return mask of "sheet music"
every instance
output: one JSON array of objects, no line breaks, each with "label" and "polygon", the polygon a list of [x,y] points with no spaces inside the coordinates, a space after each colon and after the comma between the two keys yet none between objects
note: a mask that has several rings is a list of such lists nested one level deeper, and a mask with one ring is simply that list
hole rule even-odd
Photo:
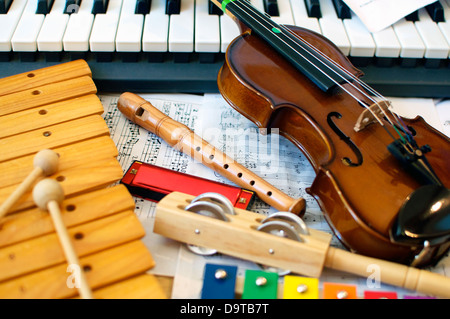
[{"label": "sheet music", "polygon": [[435,0],[358,0],[343,0],[361,20],[363,22],[370,32],[377,32],[391,25],[411,13],[423,7],[437,1]]},{"label": "sheet music", "polygon": [[[303,197],[307,202],[307,209],[304,219],[308,227],[332,233],[321,212],[317,203],[305,190],[314,180],[315,174],[311,166],[300,150],[285,139],[276,134],[262,135],[254,124],[229,106],[219,94],[192,95],[174,94],[170,95],[150,94],[139,95],[149,101],[160,110],[174,119],[186,125],[207,141],[293,198]],[[238,265],[241,272],[245,269],[258,269],[259,265],[222,255],[206,257],[194,255],[181,244],[153,233],[154,211],[157,204],[135,197],[136,205],[135,211],[146,231],[146,235],[143,240],[155,260],[156,265],[150,272],[154,274],[174,277],[173,298],[198,298],[202,280],[204,264],[208,262]],[[111,132],[111,136],[119,151],[118,160],[125,172],[134,160],[141,161],[229,184],[233,184],[215,172],[172,148],[159,138],[127,120],[118,110],[116,106],[119,95],[100,95],[99,96],[105,109],[103,116]],[[428,117],[440,125],[439,117],[432,100],[402,99],[393,99],[395,112],[405,113],[415,104],[423,106]],[[367,290],[368,280],[326,269],[319,281],[344,282],[356,284]],[[263,214],[275,213],[274,209],[257,199],[251,210]],[[432,270],[450,276],[450,258],[446,257]],[[380,289],[394,290],[403,293],[401,289],[382,285]],[[332,246],[342,248],[340,242],[333,236]]]}]

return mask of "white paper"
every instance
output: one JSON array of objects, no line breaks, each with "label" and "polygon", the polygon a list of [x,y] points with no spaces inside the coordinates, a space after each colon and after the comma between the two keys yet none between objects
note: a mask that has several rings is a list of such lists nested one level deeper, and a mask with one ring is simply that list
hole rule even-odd
[{"label": "white paper", "polygon": [[411,13],[423,7],[437,1],[435,0],[343,0],[350,8],[361,20],[370,32],[377,32],[391,25]]},{"label": "white paper", "polygon": [[432,99],[420,98],[402,98],[388,97],[387,99],[392,102],[393,111],[404,118],[413,119],[419,116],[423,118],[427,123],[436,129],[442,132],[443,130],[443,124],[438,113],[436,105]]}]

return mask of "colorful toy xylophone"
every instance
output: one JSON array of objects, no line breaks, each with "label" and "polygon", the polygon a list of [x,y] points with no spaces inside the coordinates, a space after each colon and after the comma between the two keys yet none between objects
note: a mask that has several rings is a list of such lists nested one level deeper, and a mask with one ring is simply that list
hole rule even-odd
[{"label": "colorful toy xylophone", "polygon": [[404,293],[398,293],[397,291],[367,288],[363,290],[358,286],[353,284],[323,281],[321,287],[319,278],[306,277],[288,274],[281,278],[278,273],[265,271],[253,270],[246,270],[244,276],[238,276],[238,267],[234,265],[227,265],[207,263],[204,268],[203,284],[200,298],[203,299],[363,299],[434,299],[437,297],[426,296],[418,294]]},{"label": "colorful toy xylophone", "polygon": [[[4,203],[33,169],[33,161],[35,154],[44,149],[50,149],[57,153],[59,158],[58,171],[50,174],[49,178],[57,181],[63,190],[64,199],[60,205],[61,217],[94,298],[166,298],[156,278],[145,272],[154,266],[154,260],[142,241],[145,231],[134,213],[134,200],[123,185],[111,186],[122,177],[123,171],[116,158],[117,150],[111,138],[106,124],[102,118],[103,108],[96,94],[96,88],[91,76],[91,71],[85,61],[79,60],[0,79],[0,172],[0,203]],[[71,273],[49,212],[37,207],[32,197],[32,191],[28,188],[0,218],[0,298],[78,298],[78,292],[69,281]],[[36,174],[36,180],[44,179],[44,174]]]}]

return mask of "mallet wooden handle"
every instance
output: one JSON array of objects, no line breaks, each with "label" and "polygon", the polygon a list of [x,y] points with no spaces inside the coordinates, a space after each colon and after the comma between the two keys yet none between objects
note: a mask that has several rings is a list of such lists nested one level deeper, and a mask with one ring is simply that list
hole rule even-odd
[{"label": "mallet wooden handle", "polygon": [[39,178],[43,176],[48,176],[55,173],[57,171],[59,162],[59,155],[53,151],[48,149],[44,149],[36,154],[33,161],[34,167],[32,171],[29,174],[13,192],[0,206],[0,218],[7,214],[11,209],[23,195],[25,193],[30,189],[34,182]]},{"label": "mallet wooden handle", "polygon": [[435,296],[450,298],[450,278],[428,271],[419,269],[396,263],[369,257],[330,247],[327,253],[324,266],[337,270],[366,277],[373,275],[373,280],[379,280],[384,283]]},{"label": "mallet wooden handle", "polygon": [[69,265],[77,265],[80,270],[78,273],[79,279],[78,283],[79,285],[78,289],[80,293],[81,298],[86,299],[92,299],[93,297],[91,289],[88,284],[85,274],[81,267],[78,256],[73,245],[68,231],[61,216],[60,205],[64,198],[64,193],[62,188],[59,183],[52,179],[43,179],[33,188],[33,198],[37,206],[49,212],[53,221],[54,226],[67,261]]},{"label": "mallet wooden handle", "polygon": [[130,120],[160,137],[171,146],[181,151],[204,164],[241,187],[254,191],[259,197],[263,201],[281,211],[288,211],[297,214],[303,214],[305,209],[305,201],[303,198],[293,199],[273,186],[214,147],[197,135],[185,125],[172,119],[153,106],[147,101],[135,94],[126,92],[121,95],[118,102],[118,109]]}]

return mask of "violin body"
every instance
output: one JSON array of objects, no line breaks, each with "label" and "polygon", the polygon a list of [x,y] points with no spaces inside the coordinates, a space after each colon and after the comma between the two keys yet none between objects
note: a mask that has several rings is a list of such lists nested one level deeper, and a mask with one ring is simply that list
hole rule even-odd
[{"label": "violin body", "polygon": [[[400,208],[411,193],[421,185],[417,180],[407,173],[386,147],[392,140],[383,127],[374,122],[358,132],[353,129],[364,108],[340,87],[330,92],[324,92],[257,36],[247,29],[228,46],[225,62],[218,76],[219,90],[229,104],[261,128],[278,128],[280,133],[297,146],[306,156],[315,170],[316,177],[308,192],[316,199],[333,231],[347,248],[361,254],[408,264],[424,248],[390,241],[389,232]],[[427,155],[427,159],[446,188],[450,187],[450,142],[448,138],[428,125],[421,117],[410,120],[403,119],[407,126],[414,129],[414,138],[420,146],[427,144],[433,149]],[[332,59],[356,77],[362,77],[362,73],[352,65],[336,46],[324,37],[309,30],[289,26],[290,30]],[[372,104],[367,97],[356,90],[354,86],[347,83],[341,86],[362,101]],[[437,260],[448,248],[448,243],[435,250],[427,262]]]}]

